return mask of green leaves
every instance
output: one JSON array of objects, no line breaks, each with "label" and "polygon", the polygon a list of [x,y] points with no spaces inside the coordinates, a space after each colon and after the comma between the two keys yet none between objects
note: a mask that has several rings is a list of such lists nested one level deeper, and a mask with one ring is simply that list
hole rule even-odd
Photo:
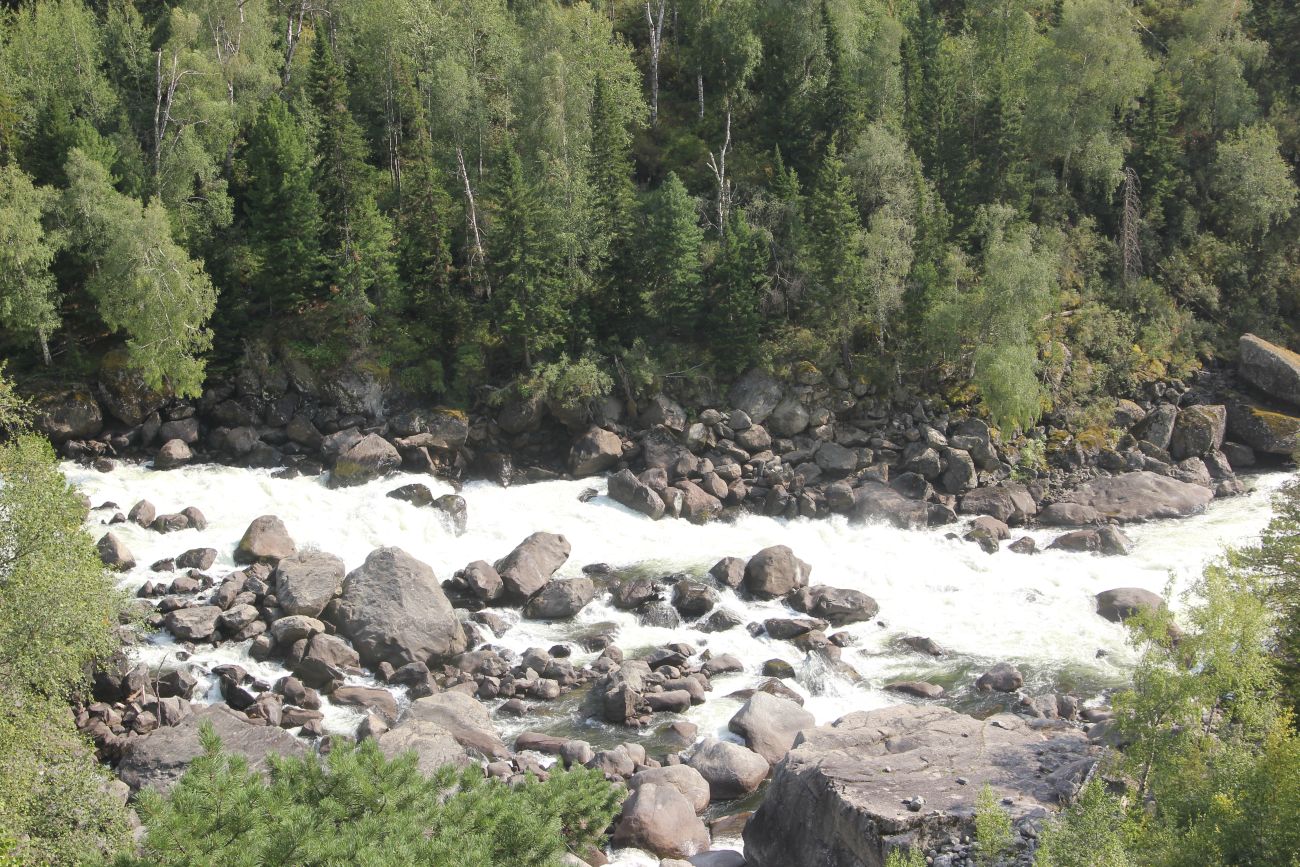
[{"label": "green leaves", "polygon": [[53,207],[56,193],[48,188],[35,186],[29,176],[15,165],[0,165],[0,324],[23,334],[30,340],[44,342],[60,323],[58,291],[50,267],[59,244],[59,234],[45,231],[44,220]]},{"label": "green leaves", "polygon": [[1277,133],[1269,123],[1260,123],[1238,130],[1218,145],[1213,166],[1212,183],[1222,221],[1231,234],[1244,238],[1257,237],[1289,217],[1296,207],[1298,195],[1291,167],[1280,155]]}]

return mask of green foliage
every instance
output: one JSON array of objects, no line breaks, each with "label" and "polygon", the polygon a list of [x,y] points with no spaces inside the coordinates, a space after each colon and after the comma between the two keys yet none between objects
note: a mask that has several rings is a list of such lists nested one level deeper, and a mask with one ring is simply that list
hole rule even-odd
[{"label": "green foliage", "polygon": [[104,788],[106,775],[75,728],[65,701],[84,687],[88,664],[113,652],[118,644],[115,631],[121,600],[82,525],[85,508],[57,467],[51,446],[38,436],[23,433],[0,446],[0,615],[0,825],[7,835],[0,839],[0,860],[11,856],[18,863],[70,864],[125,845],[129,836],[124,812]]},{"label": "green foliage", "polygon": [[0,322],[6,327],[27,335],[30,339],[44,342],[60,324],[59,301],[54,276],[50,269],[58,244],[58,235],[46,232],[42,222],[52,209],[55,193],[50,188],[34,186],[28,175],[15,165],[0,165]]},{"label": "green foliage", "polygon": [[1035,858],[1035,867],[1132,867],[1135,863],[1128,854],[1126,837],[1128,820],[1119,800],[1106,793],[1103,783],[1094,777],[1080,792],[1074,804],[1043,825]]},{"label": "green foliage", "polygon": [[574,361],[570,361],[567,355],[562,355],[557,361],[540,366],[532,377],[521,385],[521,391],[527,396],[539,396],[549,404],[566,413],[587,411],[598,401],[609,395],[613,387],[613,380],[602,368],[598,359],[587,353]]},{"label": "green foliage", "polygon": [[918,845],[904,851],[897,848],[891,850],[886,858],[885,867],[926,867],[926,858]]},{"label": "green foliage", "polygon": [[683,336],[694,334],[702,303],[700,252],[704,233],[699,225],[694,201],[677,175],[670,173],[662,185],[647,198],[644,217],[645,225],[641,257],[642,304],[647,316],[667,333]]},{"label": "green foliage", "polygon": [[241,758],[224,755],[210,728],[204,732],[204,755],[195,760],[167,799],[153,794],[141,798],[140,809],[148,832],[138,855],[119,858],[120,865],[253,865],[269,863],[317,864],[434,865],[449,867],[556,867],[567,849],[579,850],[598,841],[621,803],[621,790],[606,783],[600,773],[583,769],[552,773],[546,782],[531,781],[519,787],[484,779],[481,769],[445,767],[427,779],[420,773],[414,753],[388,761],[373,740],[334,749],[324,761],[314,756],[275,760],[269,784]]},{"label": "green foliage", "polygon": [[978,860],[980,864],[991,865],[997,862],[1000,857],[1009,852],[1014,841],[1014,835],[1009,814],[1000,804],[996,795],[989,786],[985,785],[977,796],[975,818],[975,838],[979,845]]},{"label": "green foliage", "polygon": [[1277,132],[1267,123],[1242,128],[1219,145],[1213,166],[1213,184],[1223,222],[1233,234],[1244,237],[1258,236],[1272,226],[1286,219],[1295,208],[1298,195],[1291,168],[1278,152]]}]

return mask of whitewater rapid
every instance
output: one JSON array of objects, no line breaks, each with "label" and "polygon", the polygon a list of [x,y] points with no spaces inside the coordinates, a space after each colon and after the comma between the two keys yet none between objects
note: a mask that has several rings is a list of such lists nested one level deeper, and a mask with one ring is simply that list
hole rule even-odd
[{"label": "whitewater rapid", "polygon": [[[319,478],[275,479],[268,471],[201,465],[163,472],[129,464],[106,474],[68,462],[63,471],[96,506],[112,501],[124,513],[139,499],[149,499],[161,513],[196,505],[208,519],[207,529],[161,534],[126,523],[113,526],[140,564],[121,579],[132,592],[147,580],[170,581],[171,575],[151,573],[149,564],[196,547],[214,547],[220,554],[210,573],[218,578],[235,568],[232,551],[251,519],[270,513],[281,517],[299,548],[317,548],[340,556],[350,571],[376,546],[397,545],[430,564],[441,579],[474,560],[496,561],[535,530],[562,533],[573,549],[559,576],[577,575],[586,563],[701,574],[724,555],[748,557],[765,546],[785,543],[812,566],[811,583],[862,590],[881,604],[877,621],[846,626],[856,641],[842,655],[862,679],[845,677],[786,642],[753,637],[742,627],[715,634],[640,626],[634,614],[615,610],[599,597],[570,623],[518,622],[497,644],[516,650],[550,646],[598,624],[613,624],[616,643],[628,654],[670,641],[687,641],[700,650],[734,654],[746,664],[745,672],[716,678],[709,701],[684,715],[706,734],[725,735],[727,721],[741,703],[726,694],[758,683],[763,661],[779,657],[793,664],[808,708],[822,725],[850,711],[896,704],[901,698],[881,688],[897,679],[928,679],[949,688],[946,704],[972,711],[1011,706],[1015,698],[979,696],[971,689],[974,678],[993,662],[1009,661],[1021,666],[1029,695],[1064,688],[1090,698],[1123,681],[1134,657],[1123,628],[1094,614],[1093,594],[1124,585],[1174,593],[1172,605],[1206,564],[1227,546],[1249,543],[1269,521],[1271,495],[1291,476],[1281,473],[1254,476],[1249,495],[1214,502],[1203,516],[1125,528],[1136,546],[1131,557],[1102,557],[1051,550],[1031,557],[1003,550],[991,556],[972,543],[946,537],[960,526],[918,531],[850,524],[842,518],[788,521],[757,516],[699,527],[674,519],[653,522],[606,498],[604,480],[556,481],[504,488],[483,481],[465,485],[469,530],[456,537],[439,512],[386,497],[387,492],[414,481],[428,485],[438,496],[452,487],[427,476],[398,475],[353,488],[330,491]],[[504,737],[525,728],[578,731],[593,742],[627,740],[637,734],[566,716],[542,705],[537,716],[501,723]],[[233,661],[269,683],[285,673],[277,663],[251,661],[244,645],[200,649],[186,663],[206,668]],[[724,590],[721,602],[749,623],[788,612],[780,602],[752,603]],[[176,666],[176,644],[160,633],[136,653],[152,666]],[[898,648],[903,635],[930,636],[950,652],[937,660]],[[351,733],[361,718],[350,709],[327,707],[326,729]],[[114,510],[94,510],[87,523],[97,539]],[[1060,531],[1034,530],[1030,534],[1044,548]],[[578,495],[589,487],[602,494],[584,504]],[[220,698],[212,678],[205,683],[211,700]],[[575,663],[592,659],[575,646]]]}]

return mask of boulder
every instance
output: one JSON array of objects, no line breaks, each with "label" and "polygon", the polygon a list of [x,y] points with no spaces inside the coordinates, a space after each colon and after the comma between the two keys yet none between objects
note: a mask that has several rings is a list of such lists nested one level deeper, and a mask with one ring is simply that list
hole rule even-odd
[{"label": "boulder", "polygon": [[169,470],[189,463],[194,458],[190,446],[180,439],[172,439],[164,443],[155,455],[153,462],[153,468],[157,470]]},{"label": "boulder", "polygon": [[1202,512],[1213,497],[1213,491],[1202,486],[1183,482],[1148,471],[1140,471],[1117,476],[1101,477],[1090,481],[1062,499],[1092,509],[1101,517],[1123,523],[1168,518],[1184,517]]},{"label": "boulder", "polygon": [[432,492],[428,486],[420,483],[414,483],[402,486],[387,493],[387,497],[405,502],[418,507],[430,506],[434,500]]},{"label": "boulder", "polygon": [[794,743],[796,735],[803,729],[812,727],[816,724],[813,715],[794,702],[763,692],[755,692],[729,721],[728,729],[743,738],[749,748],[774,765],[781,760]]},{"label": "boulder", "polygon": [[202,605],[177,609],[168,613],[164,619],[164,626],[177,638],[184,641],[209,641],[215,633],[218,619],[223,612],[220,607],[213,605]]},{"label": "boulder", "polygon": [[1069,526],[1085,526],[1101,522],[1102,518],[1095,508],[1071,502],[1061,502],[1051,504],[1043,509],[1038,516],[1038,522],[1044,526],[1064,527]]},{"label": "boulder", "polygon": [[1138,439],[1148,442],[1163,450],[1167,450],[1170,445],[1178,413],[1178,409],[1173,404],[1159,404],[1147,415],[1143,421],[1134,427],[1134,433]]},{"label": "boulder", "polygon": [[464,497],[457,494],[447,494],[436,498],[432,504],[434,509],[442,513],[453,534],[457,536],[463,535],[467,528],[468,519],[467,502]]},{"label": "boulder", "polygon": [[722,512],[722,502],[716,497],[706,492],[697,483],[687,480],[682,480],[675,483],[674,487],[682,492],[683,496],[681,515],[694,524],[704,524],[716,517]]},{"label": "boulder", "polygon": [[680,764],[656,768],[650,768],[637,772],[628,782],[629,788],[634,791],[644,784],[651,784],[676,788],[692,806],[696,814],[701,814],[708,807],[710,799],[710,790],[707,781],[692,767]]},{"label": "boulder", "polygon": [[732,386],[728,395],[728,400],[734,408],[744,413],[748,420],[754,424],[762,424],[781,401],[783,389],[780,383],[764,371],[754,368],[742,375]]},{"label": "boulder", "polygon": [[141,425],[149,415],[161,408],[167,399],[167,395],[149,386],[139,372],[132,365],[127,349],[115,349],[106,354],[100,362],[98,396],[103,407],[112,415],[129,427]]},{"label": "boulder", "polygon": [[685,796],[673,786],[648,782],[635,788],[623,805],[622,814],[616,825],[611,844],[615,848],[633,847],[646,850],[662,858],[684,858],[708,849],[710,844],[708,831]]},{"label": "boulder", "polygon": [[1140,612],[1160,610],[1165,607],[1164,600],[1157,594],[1141,588],[1116,588],[1098,593],[1095,598],[1098,614],[1109,621],[1119,623]]},{"label": "boulder", "polygon": [[767,419],[767,426],[776,436],[789,437],[796,436],[808,428],[809,414],[807,410],[797,397],[791,396],[783,399],[773,410],[771,414]]},{"label": "boulder", "polygon": [[768,599],[782,596],[807,585],[812,567],[797,558],[789,547],[781,545],[766,548],[754,555],[746,564],[744,583],[747,590],[757,598]]},{"label": "boulder", "polygon": [[62,392],[46,396],[37,402],[36,427],[57,445],[70,440],[92,439],[103,430],[103,416],[100,406],[87,385],[75,385]]},{"label": "boulder", "polygon": [[396,721],[398,714],[396,701],[392,693],[387,689],[354,685],[337,687],[330,695],[331,702],[341,705],[357,707],[369,711],[376,711],[389,723]]},{"label": "boulder", "polygon": [[1108,525],[1100,527],[1083,529],[1064,534],[1053,541],[1047,548],[1077,552],[1094,552],[1109,556],[1123,556],[1131,553],[1132,542],[1119,528]]},{"label": "boulder", "polygon": [[576,478],[593,475],[603,472],[618,463],[622,455],[621,439],[617,434],[594,426],[574,442],[569,455],[568,463],[570,471]]},{"label": "boulder", "polygon": [[398,547],[377,548],[369,554],[362,566],[346,575],[335,609],[335,622],[341,635],[349,639],[366,665],[374,666],[386,661],[396,669],[410,662],[431,663],[449,658],[466,650],[466,636],[436,576],[430,567]]},{"label": "boulder", "polygon": [[715,564],[709,571],[709,575],[721,584],[732,589],[738,588],[744,581],[746,566],[746,561],[737,557],[724,557]]},{"label": "boulder", "polygon": [[196,569],[202,571],[209,569],[215,562],[217,555],[216,549],[210,548],[194,548],[186,551],[176,558],[174,562],[177,569]]},{"label": "boulder", "polygon": [[460,411],[443,409],[429,410],[416,408],[396,415],[390,421],[390,429],[394,435],[404,438],[403,446],[414,448],[432,448],[450,452],[460,449],[466,442],[469,432],[468,418]]},{"label": "boulder", "polygon": [[807,613],[826,621],[833,626],[839,627],[852,623],[870,621],[879,613],[879,605],[872,597],[860,591],[849,589],[835,588],[824,585],[817,585],[809,588],[807,596],[808,600]]},{"label": "boulder", "polygon": [[624,469],[610,477],[608,483],[608,493],[611,499],[640,513],[657,520],[664,515],[665,505],[660,495],[647,485],[642,482],[628,469]]},{"label": "boulder", "polygon": [[372,433],[364,436],[339,456],[331,473],[330,482],[334,487],[360,485],[393,472],[401,467],[401,456],[395,447],[381,436]]},{"label": "boulder", "polygon": [[281,559],[277,564],[273,577],[276,598],[280,606],[286,614],[318,617],[340,589],[345,575],[344,561],[331,554],[317,551],[302,551]]},{"label": "boulder", "polygon": [[853,490],[853,505],[850,511],[851,517],[856,522],[888,523],[900,529],[920,529],[929,525],[929,510],[926,503],[909,499],[886,485],[875,483],[867,483]]},{"label": "boulder", "polygon": [[492,565],[484,561],[480,560],[471,562],[461,571],[461,577],[474,595],[479,599],[486,603],[494,601],[504,593],[504,585],[500,576]]},{"label": "boulder", "polygon": [[234,555],[235,562],[239,564],[247,564],[264,562],[274,564],[296,553],[296,545],[290,537],[284,524],[277,516],[266,515],[254,519],[247,528],[236,548]]},{"label": "boulder", "polygon": [[815,457],[816,464],[826,476],[834,478],[841,478],[850,474],[856,470],[858,462],[858,455],[856,451],[837,444],[833,442],[825,442],[817,450]]},{"label": "boulder", "polygon": [[885,690],[924,699],[939,699],[945,694],[944,688],[939,685],[922,681],[898,681],[889,683],[884,686]]},{"label": "boulder", "polygon": [[376,739],[381,751],[391,759],[412,751],[416,754],[419,771],[426,777],[431,776],[446,765],[468,766],[475,763],[468,751],[462,746],[448,729],[434,722],[409,715]]},{"label": "boulder", "polygon": [[662,424],[674,431],[680,432],[685,429],[687,417],[683,408],[673,400],[661,393],[653,396],[641,411],[638,417],[638,422],[642,428],[651,428]]},{"label": "boulder", "polygon": [[200,433],[199,420],[195,415],[188,418],[165,421],[160,424],[157,436],[164,442],[179,440],[188,445],[192,445],[198,442]]},{"label": "boulder", "polygon": [[136,566],[136,561],[134,556],[120,538],[110,531],[100,538],[97,544],[97,548],[101,561],[110,568],[117,571],[128,571]]},{"label": "boulder", "polygon": [[538,592],[546,585],[557,570],[567,561],[571,547],[565,536],[543,532],[536,532],[527,537],[505,557],[495,563],[495,567],[503,583],[507,596],[516,601],[524,601]]},{"label": "boulder", "polygon": [[166,793],[182,775],[191,761],[204,753],[199,734],[204,723],[210,723],[222,743],[223,753],[243,757],[254,771],[266,771],[269,766],[268,756],[299,756],[306,753],[301,741],[278,727],[251,724],[242,716],[221,705],[213,705],[197,708],[176,725],[159,728],[146,736],[126,740],[117,769],[118,777],[136,792],[148,788]]},{"label": "boulder", "polygon": [[129,512],[127,517],[129,521],[136,524],[141,527],[150,527],[157,515],[156,510],[152,503],[146,500],[141,500],[134,504]]},{"label": "boulder", "polygon": [[296,641],[309,639],[314,636],[325,632],[326,628],[324,623],[315,618],[302,615],[289,615],[275,620],[271,627],[271,634],[277,646],[287,648],[292,646]]},{"label": "boulder", "polygon": [[1227,410],[1225,405],[1194,405],[1180,410],[1172,434],[1169,450],[1173,458],[1180,461],[1187,458],[1204,456],[1221,449],[1225,434],[1227,419]]},{"label": "boulder", "polygon": [[492,725],[488,709],[471,696],[459,691],[452,690],[421,698],[412,702],[395,731],[409,720],[418,720],[437,725],[446,730],[461,747],[471,750],[489,759],[505,758],[509,756],[509,752]]},{"label": "boulder", "polygon": [[690,580],[681,580],[673,587],[672,604],[684,618],[693,618],[700,617],[708,613],[718,602],[718,595],[713,589],[699,582]]},{"label": "boulder", "polygon": [[731,800],[744,797],[756,790],[767,776],[770,769],[768,761],[756,753],[735,743],[708,738],[698,746],[686,764],[698,771],[708,784],[712,801]]},{"label": "boulder", "polygon": [[1009,663],[999,663],[979,677],[976,682],[976,689],[981,692],[995,691],[1009,693],[1017,691],[1024,683],[1023,676],[1020,671]]},{"label": "boulder", "polygon": [[1234,440],[1260,453],[1291,458],[1300,447],[1300,417],[1264,408],[1242,400],[1233,400],[1228,403],[1228,432]]},{"label": "boulder", "polygon": [[[986,785],[1005,806],[1013,824],[1042,810],[1055,811],[1072,797],[1096,761],[1084,733],[1075,729],[1034,726],[1007,713],[980,720],[934,705],[904,704],[873,711],[852,713],[827,726],[807,730],[776,769],[763,803],[744,829],[745,861],[753,867],[880,867],[888,850],[900,844],[927,850],[948,844],[949,838],[973,834],[974,802]],[[915,802],[926,805],[923,810],[908,809]]]},{"label": "boulder", "polygon": [[524,608],[524,615],[532,619],[549,620],[561,620],[573,617],[595,597],[595,588],[592,580],[584,575],[569,579],[554,579],[548,582],[542,590],[530,598]]},{"label": "boulder", "polygon": [[1242,378],[1271,397],[1300,407],[1300,356],[1290,350],[1262,339],[1252,334],[1244,334],[1239,341],[1238,371]]}]

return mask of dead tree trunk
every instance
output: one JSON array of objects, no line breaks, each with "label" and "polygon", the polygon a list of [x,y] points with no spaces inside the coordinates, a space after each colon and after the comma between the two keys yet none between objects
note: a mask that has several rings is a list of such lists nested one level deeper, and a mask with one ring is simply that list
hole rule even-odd
[{"label": "dead tree trunk", "polygon": [[718,152],[709,154],[708,165],[714,175],[718,190],[716,211],[718,232],[724,236],[731,203],[731,190],[726,168],[726,158],[731,142],[731,123],[732,113],[730,97],[726,99],[725,120],[725,134],[723,144]]},{"label": "dead tree trunk", "polygon": [[649,31],[650,49],[651,83],[651,126],[657,124],[659,85],[659,63],[662,44],[662,36],[666,6],[666,0],[657,0],[657,10],[652,13],[652,0],[646,0],[645,5],[646,18]]}]

